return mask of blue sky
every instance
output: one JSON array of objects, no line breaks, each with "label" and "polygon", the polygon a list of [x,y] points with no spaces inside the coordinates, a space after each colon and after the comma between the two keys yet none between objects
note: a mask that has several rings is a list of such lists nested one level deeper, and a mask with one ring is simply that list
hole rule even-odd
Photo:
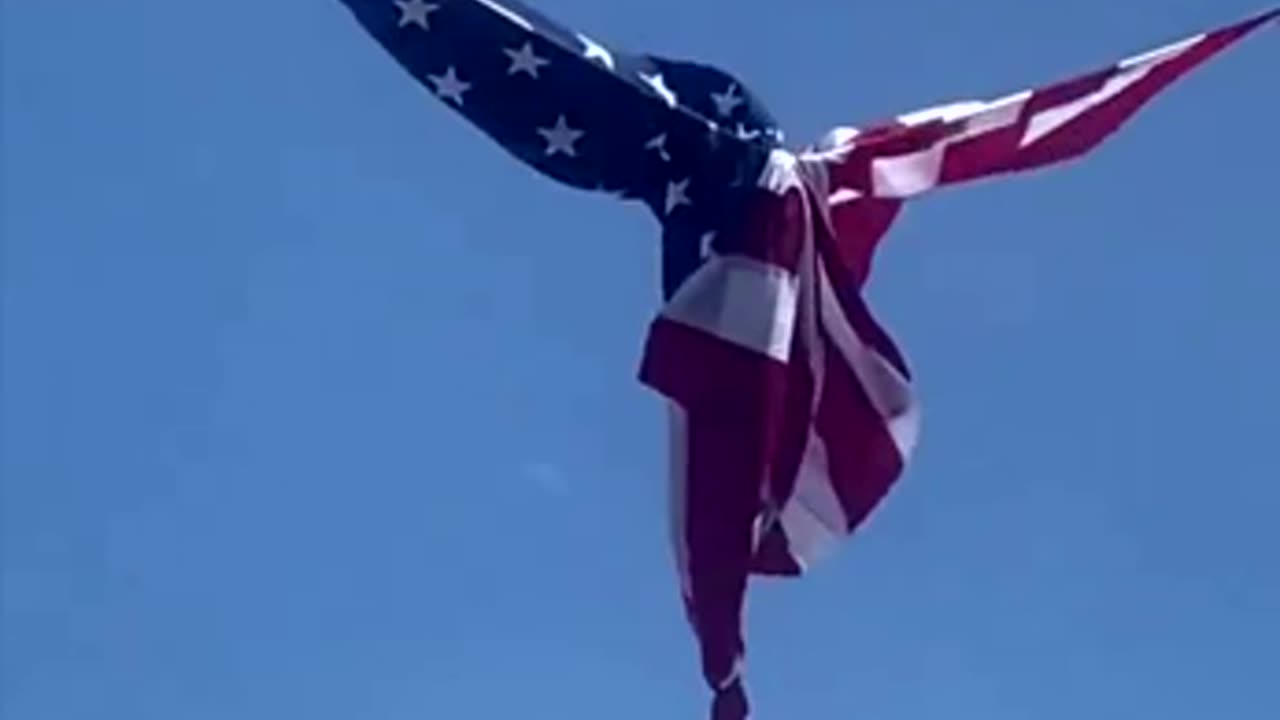
[{"label": "blue sky", "polygon": [[[3,0],[3,189],[0,336],[3,610],[0,715],[15,720],[421,720],[425,718],[701,718],[705,699],[666,550],[662,404],[633,380],[644,330],[658,300],[656,231],[642,210],[558,187],[516,164],[404,76],[335,1],[62,3]],[[1279,460],[1274,450],[1280,392],[1280,287],[1278,31],[1249,40],[1172,88],[1096,155],[1063,169],[933,195],[904,215],[881,256],[869,295],[914,365],[926,413],[924,444],[905,478],[865,530],[805,581],[756,585],[750,605],[750,679],[760,717],[1009,720],[1273,718],[1280,714]],[[829,128],[970,95],[989,96],[1080,71],[1260,10],[1252,0],[764,2],[542,0],[537,7],[610,43],[719,63],[747,80],[800,143]]]}]

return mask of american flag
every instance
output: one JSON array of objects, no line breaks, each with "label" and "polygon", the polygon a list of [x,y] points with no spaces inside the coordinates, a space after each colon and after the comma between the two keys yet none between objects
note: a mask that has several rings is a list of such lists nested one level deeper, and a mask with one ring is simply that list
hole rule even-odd
[{"label": "american flag", "polygon": [[854,532],[900,477],[920,434],[920,413],[904,356],[873,316],[862,295],[876,248],[909,198],[970,180],[1038,168],[1079,157],[1101,143],[1163,88],[1247,34],[1280,17],[1279,8],[1064,81],[994,99],[957,102],[916,111],[861,129],[837,126],[816,144],[789,151],[777,123],[744,83],[721,69],[694,62],[629,52],[560,25],[517,0],[343,0],[361,25],[423,86],[520,161],[561,183],[647,205],[661,226],[663,306],[650,327],[639,379],[665,398],[670,416],[671,538],[686,615],[699,641],[703,676],[713,692],[712,719],[743,720],[749,713],[743,678],[742,610],[748,582],[752,575],[799,576],[838,541]]}]

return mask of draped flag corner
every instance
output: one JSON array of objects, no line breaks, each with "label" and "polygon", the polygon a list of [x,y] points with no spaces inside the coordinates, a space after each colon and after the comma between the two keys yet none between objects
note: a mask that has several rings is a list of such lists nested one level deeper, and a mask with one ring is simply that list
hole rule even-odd
[{"label": "draped flag corner", "polygon": [[713,694],[712,720],[744,720],[750,712],[744,685],[743,601],[751,576],[798,576],[859,527],[898,480],[920,437],[920,414],[907,361],[862,298],[875,251],[907,201],[943,187],[1063,163],[1096,148],[1164,88],[1245,36],[1280,19],[1280,8],[1160,47],[1082,75],[988,100],[956,102],[907,113],[868,128],[839,126],[814,145],[790,150],[768,109],[741,81],[715,66],[621,50],[551,20],[518,0],[343,0],[363,28],[418,82],[511,155],[559,183],[646,205],[662,229],[662,306],[649,328],[638,378],[666,400],[670,422],[671,538],[683,604],[699,643],[702,672]]}]

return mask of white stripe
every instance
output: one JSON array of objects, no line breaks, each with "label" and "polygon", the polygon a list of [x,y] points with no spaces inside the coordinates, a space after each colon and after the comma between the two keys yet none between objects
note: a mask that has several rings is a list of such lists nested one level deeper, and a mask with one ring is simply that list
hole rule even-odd
[{"label": "white stripe", "polygon": [[871,165],[874,196],[885,198],[903,198],[924,192],[937,186],[941,175],[946,145],[941,142],[925,150],[897,156],[876,158]]},{"label": "white stripe", "polygon": [[1182,54],[1186,51],[1205,40],[1207,35],[1201,34],[1125,59],[1118,63],[1118,68],[1124,70],[1139,66],[1152,66],[1164,62]]},{"label": "white stripe", "polygon": [[1135,67],[1109,78],[1099,90],[1066,104],[1053,107],[1037,114],[1032,117],[1021,143],[1024,148],[1039,140],[1097,106],[1118,95],[1145,77],[1153,65]]},{"label": "white stripe", "polygon": [[862,193],[854,189],[842,187],[831,193],[828,198],[828,205],[832,207],[853,202],[863,197]]},{"label": "white stripe", "polygon": [[663,316],[670,320],[701,330],[723,340],[770,357],[784,363],[788,360],[796,311],[797,279],[780,267],[742,256],[712,256],[686,281],[663,310]]},{"label": "white stripe", "polygon": [[780,513],[780,521],[786,533],[789,555],[804,572],[815,565],[820,558],[845,535],[848,521],[832,483],[825,442],[811,427],[793,491]]},{"label": "white stripe", "polygon": [[997,129],[1010,126],[1018,121],[1027,102],[1033,95],[1033,91],[1027,90],[997,99],[987,104],[985,108],[967,119],[965,129],[955,140],[960,140],[975,137]]},{"label": "white stripe", "polygon": [[983,110],[987,104],[982,102],[969,100],[954,102],[938,106],[913,111],[899,116],[898,120],[902,123],[908,125],[920,125],[936,120],[950,122],[963,117],[974,115]]}]

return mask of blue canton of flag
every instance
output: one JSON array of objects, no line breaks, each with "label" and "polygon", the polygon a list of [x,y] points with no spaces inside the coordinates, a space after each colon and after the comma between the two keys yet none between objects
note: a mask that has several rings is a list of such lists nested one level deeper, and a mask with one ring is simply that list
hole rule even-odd
[{"label": "blue canton of flag", "polygon": [[570,186],[643,201],[663,225],[663,295],[668,298],[703,260],[705,246],[722,235],[724,221],[741,216],[736,210],[753,187],[771,149],[780,145],[781,132],[762,105],[742,83],[719,69],[697,63],[624,52],[559,25],[521,2],[478,0],[343,0],[366,30],[419,82],[513,155],[544,174]]}]

